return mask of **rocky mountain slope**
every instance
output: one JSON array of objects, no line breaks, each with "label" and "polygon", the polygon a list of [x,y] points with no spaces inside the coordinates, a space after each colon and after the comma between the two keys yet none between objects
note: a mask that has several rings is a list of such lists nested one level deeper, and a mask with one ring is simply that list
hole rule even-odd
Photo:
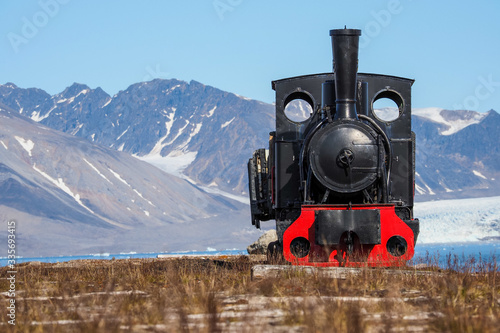
[{"label": "rocky mountain slope", "polygon": [[111,97],[99,88],[95,89],[76,83],[66,89],[62,93],[52,96],[39,89],[21,89],[12,84],[0,85],[0,102],[45,125],[108,147],[131,154],[147,161],[171,173],[184,176],[199,184],[239,194],[246,191],[246,176],[242,171],[242,161],[248,160],[254,149],[267,143],[268,133],[274,125],[274,109],[271,105],[232,94],[194,81],[156,80],[135,84]]},{"label": "rocky mountain slope", "polygon": [[[222,248],[244,247],[258,235],[246,223],[247,205],[221,196],[207,193],[185,180],[168,174],[126,153],[102,147],[82,138],[57,131],[33,121],[0,103],[0,213],[2,221],[17,220],[18,254],[23,256],[44,255],[56,255],[58,249],[65,249],[63,253],[68,254],[129,251],[205,250],[207,246]],[[0,234],[4,235],[8,229],[5,225]]]},{"label": "rocky mountain slope", "polygon": [[417,135],[416,169],[417,169],[416,188],[417,197],[421,200],[431,200],[447,198],[461,198],[500,195],[500,136],[500,115],[494,110],[484,113],[469,111],[452,111],[433,108],[414,110],[412,126]]}]

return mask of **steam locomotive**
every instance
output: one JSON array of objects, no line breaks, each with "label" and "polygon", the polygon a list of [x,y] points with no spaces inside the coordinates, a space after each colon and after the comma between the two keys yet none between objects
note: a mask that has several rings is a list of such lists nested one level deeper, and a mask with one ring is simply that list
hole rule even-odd
[{"label": "steam locomotive", "polygon": [[[319,266],[400,266],[413,257],[415,244],[419,233],[419,220],[413,217],[415,166],[415,135],[411,130],[411,86],[415,80],[394,76],[357,73],[360,29],[337,29],[330,31],[333,53],[333,72],[287,78],[271,82],[276,94],[276,130],[270,133],[269,149],[257,149],[248,163],[249,188],[252,224],[259,228],[262,221],[275,220],[278,241],[271,244],[269,250],[279,254],[293,264]],[[374,103],[381,99],[389,100],[397,106],[392,117],[385,117],[382,111],[374,109]],[[304,119],[296,120],[288,107],[299,100],[298,109],[305,105],[311,111]]]}]

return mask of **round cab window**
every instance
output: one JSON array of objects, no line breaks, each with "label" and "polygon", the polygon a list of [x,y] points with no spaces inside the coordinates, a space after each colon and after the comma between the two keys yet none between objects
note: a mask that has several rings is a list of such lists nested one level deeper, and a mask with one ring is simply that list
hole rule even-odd
[{"label": "round cab window", "polygon": [[372,103],[372,111],[376,118],[382,121],[387,122],[391,122],[397,120],[401,115],[403,111],[403,102],[402,98],[399,94],[394,91],[390,90],[385,90],[377,94]]},{"label": "round cab window", "polygon": [[288,103],[285,107],[284,113],[289,120],[299,123],[308,120],[312,114],[313,110],[310,104],[306,101],[302,99],[294,99]]}]

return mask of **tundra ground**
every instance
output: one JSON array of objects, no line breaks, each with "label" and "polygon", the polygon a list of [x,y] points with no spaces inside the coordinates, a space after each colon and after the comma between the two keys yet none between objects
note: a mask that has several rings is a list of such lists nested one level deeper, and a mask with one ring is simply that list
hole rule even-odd
[{"label": "tundra ground", "polygon": [[[500,274],[496,263],[469,261],[460,263],[457,258],[449,258],[448,269],[436,269],[431,260],[423,265],[430,274],[415,274],[415,269],[409,267],[398,269],[403,274],[392,274],[386,269],[361,268],[358,274],[348,274],[340,278],[325,277],[321,274],[306,274],[300,271],[285,271],[279,275],[252,280],[251,267],[256,264],[266,264],[265,259],[248,256],[236,257],[106,260],[85,260],[54,264],[30,263],[17,265],[15,302],[16,306],[16,326],[8,324],[7,309],[10,299],[5,291],[0,298],[1,331],[8,332],[256,332],[261,331],[284,332],[391,332],[404,331],[427,332],[496,332],[500,326]],[[10,290],[6,266],[0,269],[0,291]]]}]

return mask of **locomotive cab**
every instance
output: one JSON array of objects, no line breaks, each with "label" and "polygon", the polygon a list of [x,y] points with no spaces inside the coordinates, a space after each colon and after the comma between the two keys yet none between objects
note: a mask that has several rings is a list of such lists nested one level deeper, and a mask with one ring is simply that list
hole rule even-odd
[{"label": "locomotive cab", "polygon": [[[411,129],[411,87],[414,80],[386,75],[357,73],[359,30],[351,29],[330,30],[334,61],[333,72],[288,78],[271,82],[276,94],[276,131],[271,133],[268,149],[258,149],[248,163],[252,223],[259,228],[261,221],[275,219],[279,246],[285,259],[295,264],[323,266],[400,265],[413,257],[415,244],[419,230],[419,221],[413,217],[415,136]],[[385,121],[376,115],[373,105],[380,98],[389,99],[397,105],[397,118]],[[289,104],[297,100],[312,110],[310,117],[302,121],[295,121],[285,110]]]}]

